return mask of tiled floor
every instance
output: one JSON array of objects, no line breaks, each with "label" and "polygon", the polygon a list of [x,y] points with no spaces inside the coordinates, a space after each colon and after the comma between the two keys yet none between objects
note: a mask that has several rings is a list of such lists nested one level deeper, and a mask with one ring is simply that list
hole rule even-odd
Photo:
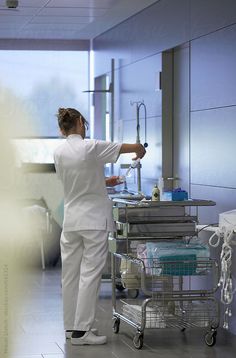
[{"label": "tiled floor", "polygon": [[103,346],[72,346],[69,341],[65,342],[63,329],[62,314],[62,306],[60,280],[60,268],[43,271],[38,270],[30,275],[33,279],[33,283],[26,293],[23,305],[16,321],[14,336],[14,353],[13,358],[90,358],[94,357],[117,358],[134,358],[143,357],[148,358],[155,357],[170,358],[174,357],[189,358],[201,358],[205,357],[210,358],[217,357],[224,358],[235,357],[236,341],[236,337],[222,330],[218,330],[217,341],[215,347],[209,347],[204,343],[202,330],[187,330],[183,333],[177,330],[145,330],[145,336],[144,345],[142,350],[135,349],[132,343],[134,333],[134,329],[121,322],[119,334],[114,334],[112,330],[112,319],[111,286],[111,282],[103,282],[98,306],[96,326],[102,334],[108,335],[108,344]]}]

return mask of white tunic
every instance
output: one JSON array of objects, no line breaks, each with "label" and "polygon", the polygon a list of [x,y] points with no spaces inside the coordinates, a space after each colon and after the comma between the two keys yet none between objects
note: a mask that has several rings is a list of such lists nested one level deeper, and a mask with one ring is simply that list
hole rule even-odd
[{"label": "white tunic", "polygon": [[66,141],[55,150],[54,155],[54,159],[57,175],[63,184],[64,190],[64,211],[63,232],[83,230],[100,230],[113,231],[112,203],[108,198],[104,174],[104,164],[109,163],[115,163],[118,158],[121,144],[108,142],[104,141],[83,139],[80,135],[74,134],[68,136]]}]

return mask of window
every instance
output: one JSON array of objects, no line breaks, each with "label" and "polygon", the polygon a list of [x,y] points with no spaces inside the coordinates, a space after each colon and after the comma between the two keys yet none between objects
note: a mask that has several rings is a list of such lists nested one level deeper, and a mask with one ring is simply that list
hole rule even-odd
[{"label": "window", "polygon": [[79,109],[87,119],[88,117],[89,107],[88,94],[82,92],[88,89],[89,84],[88,71],[88,51],[16,51],[0,51],[0,92],[1,122],[2,128],[10,129],[10,135],[17,153],[18,164],[35,165],[39,168],[39,165],[51,165],[53,162],[53,151],[63,140],[60,136],[56,115],[59,107],[74,107]]},{"label": "window", "polygon": [[88,80],[88,51],[0,51],[0,102],[5,108],[4,112],[10,117],[7,119],[13,122],[17,121],[18,129],[18,133],[14,133],[14,137],[19,136],[24,137],[35,136],[46,137],[59,135],[56,117],[55,116],[59,107],[74,107],[79,109],[87,119],[88,117],[88,94],[82,92],[88,89],[89,85]]}]

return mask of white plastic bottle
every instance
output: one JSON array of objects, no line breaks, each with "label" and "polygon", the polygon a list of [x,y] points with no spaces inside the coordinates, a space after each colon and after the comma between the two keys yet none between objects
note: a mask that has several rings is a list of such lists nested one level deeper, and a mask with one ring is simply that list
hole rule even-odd
[{"label": "white plastic bottle", "polygon": [[156,183],[152,190],[152,201],[160,201],[160,191]]}]

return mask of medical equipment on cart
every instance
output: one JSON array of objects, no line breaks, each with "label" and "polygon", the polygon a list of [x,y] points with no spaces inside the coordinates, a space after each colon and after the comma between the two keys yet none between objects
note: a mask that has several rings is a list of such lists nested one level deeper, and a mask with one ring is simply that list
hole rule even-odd
[{"label": "medical equipment on cart", "polygon": [[[202,327],[206,329],[204,337],[207,346],[213,346],[216,341],[216,335],[219,322],[219,305],[214,295],[218,287],[218,266],[216,260],[210,259],[208,249],[203,245],[191,242],[191,238],[197,234],[196,227],[198,212],[198,206],[210,206],[216,204],[211,201],[203,200],[144,202],[132,203],[120,200],[115,203],[114,211],[117,233],[109,238],[110,250],[112,254],[112,279],[113,329],[114,333],[119,333],[120,320],[130,325],[137,330],[133,340],[134,346],[138,349],[143,347],[144,330],[148,328],[178,328],[182,331],[188,328]],[[116,293],[116,288],[121,282],[132,298],[122,299],[117,302]],[[189,206],[195,208],[197,215],[188,215],[185,209]],[[134,299],[139,295],[141,299]]]}]

